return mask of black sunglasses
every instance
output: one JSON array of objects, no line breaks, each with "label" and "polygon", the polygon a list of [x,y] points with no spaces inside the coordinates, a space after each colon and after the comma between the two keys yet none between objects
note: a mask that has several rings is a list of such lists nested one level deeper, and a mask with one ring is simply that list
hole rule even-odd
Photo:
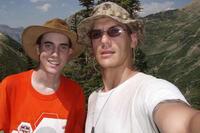
[{"label": "black sunglasses", "polygon": [[114,26],[109,28],[105,31],[98,29],[94,29],[89,32],[88,34],[89,38],[95,40],[93,39],[98,39],[102,37],[104,33],[105,32],[106,32],[109,37],[116,37],[120,35],[121,35],[122,32],[127,31],[125,29],[120,26],[116,25],[118,26]]}]

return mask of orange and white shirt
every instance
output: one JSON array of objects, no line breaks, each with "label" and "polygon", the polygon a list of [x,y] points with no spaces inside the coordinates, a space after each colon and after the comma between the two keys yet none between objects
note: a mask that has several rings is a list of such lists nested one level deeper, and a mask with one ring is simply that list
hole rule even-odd
[{"label": "orange and white shirt", "polygon": [[38,92],[32,87],[31,82],[31,77],[33,70],[28,71],[17,74],[9,76],[2,81],[0,85],[0,130],[4,130],[5,133],[10,132],[14,133],[21,132],[27,132],[31,133],[36,132],[55,132],[60,133],[64,132],[71,133],[84,133],[85,111],[85,101],[83,93],[81,87],[75,82],[61,75],[61,83],[59,88],[54,94],[48,95],[43,95]]}]

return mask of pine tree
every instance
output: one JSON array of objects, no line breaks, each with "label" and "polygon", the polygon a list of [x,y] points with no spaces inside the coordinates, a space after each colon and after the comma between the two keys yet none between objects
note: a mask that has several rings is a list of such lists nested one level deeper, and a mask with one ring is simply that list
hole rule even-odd
[{"label": "pine tree", "polygon": [[92,7],[93,7],[94,3],[94,0],[79,0],[81,6],[86,7],[87,11],[88,10]]}]

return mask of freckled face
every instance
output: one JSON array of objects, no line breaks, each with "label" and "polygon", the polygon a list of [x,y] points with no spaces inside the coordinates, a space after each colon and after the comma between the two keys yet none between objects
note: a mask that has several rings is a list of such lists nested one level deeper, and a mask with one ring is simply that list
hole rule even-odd
[{"label": "freckled face", "polygon": [[60,33],[48,33],[44,34],[41,40],[41,45],[40,43],[38,50],[39,48],[40,63],[39,67],[49,73],[54,74],[60,74],[60,73],[65,65],[68,61],[71,54],[72,54],[72,50],[70,47],[70,42],[68,37]]},{"label": "freckled face", "polygon": [[[127,66],[131,63],[132,53],[132,47],[133,49],[136,45],[134,41],[131,39],[134,39],[135,36],[132,35],[133,33],[130,35],[125,27],[123,27],[117,22],[109,18],[103,18],[95,21],[94,25],[93,30],[99,30],[104,31],[103,35],[99,38],[95,39],[92,39],[92,46],[94,55],[98,63],[99,63],[102,68],[115,68],[123,66]],[[105,31],[108,31],[111,27],[115,27],[116,26],[123,29],[122,30],[120,34],[118,36],[112,37]]]}]

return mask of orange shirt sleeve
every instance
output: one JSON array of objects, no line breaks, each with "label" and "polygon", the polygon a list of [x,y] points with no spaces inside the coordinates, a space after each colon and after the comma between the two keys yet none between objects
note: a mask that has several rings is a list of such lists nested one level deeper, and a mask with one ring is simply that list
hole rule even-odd
[{"label": "orange shirt sleeve", "polygon": [[77,116],[76,121],[75,132],[73,133],[84,133],[85,121],[86,114],[85,109],[85,98],[83,93],[82,90],[77,100],[76,109],[76,116]]},{"label": "orange shirt sleeve", "polygon": [[8,103],[7,98],[8,100],[7,95],[7,78],[3,80],[0,84],[0,130],[4,130],[5,131],[9,129],[9,119],[10,121],[9,114]]}]

